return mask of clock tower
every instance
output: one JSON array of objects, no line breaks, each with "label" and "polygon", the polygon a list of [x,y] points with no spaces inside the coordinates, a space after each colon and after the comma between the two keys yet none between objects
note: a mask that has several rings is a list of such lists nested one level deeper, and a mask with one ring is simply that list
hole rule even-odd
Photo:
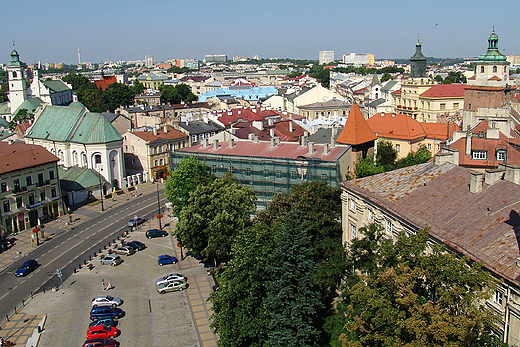
[{"label": "clock tower", "polygon": [[20,61],[18,52],[14,49],[14,42],[13,45],[13,49],[10,55],[11,59],[7,67],[9,92],[8,95],[11,114],[13,114],[16,110],[27,98],[27,93],[26,82],[24,74],[24,64]]}]

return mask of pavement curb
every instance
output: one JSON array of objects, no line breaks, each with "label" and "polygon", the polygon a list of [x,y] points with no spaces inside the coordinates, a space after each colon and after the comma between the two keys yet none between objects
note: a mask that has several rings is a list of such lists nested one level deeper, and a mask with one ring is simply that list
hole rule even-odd
[{"label": "pavement curb", "polygon": [[44,315],[42,319],[38,325],[37,328],[34,329],[33,333],[26,343],[25,347],[37,347],[41,336],[42,331],[43,332],[47,317],[47,315]]}]

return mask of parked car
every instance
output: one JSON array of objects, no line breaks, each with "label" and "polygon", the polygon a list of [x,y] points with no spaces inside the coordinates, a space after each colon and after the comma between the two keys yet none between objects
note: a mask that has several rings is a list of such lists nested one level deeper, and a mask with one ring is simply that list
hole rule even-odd
[{"label": "parked car", "polygon": [[166,283],[172,281],[187,281],[188,278],[183,275],[179,273],[171,273],[156,280],[155,284],[158,285],[164,283]]},{"label": "parked car", "polygon": [[174,264],[178,262],[178,260],[176,257],[167,255],[160,255],[158,258],[158,263],[161,267],[163,265]]},{"label": "parked car", "polygon": [[102,265],[110,265],[114,266],[118,265],[123,262],[120,256],[118,255],[107,255],[102,258],[101,259],[100,261]]},{"label": "parked car", "polygon": [[93,299],[91,303],[92,307],[101,306],[110,306],[114,307],[122,305],[124,301],[121,299],[117,297],[113,297],[109,295],[100,295],[102,296],[97,296]]},{"label": "parked car", "polygon": [[123,311],[119,308],[113,308],[110,306],[96,306],[98,307],[93,307],[90,312],[90,318],[91,320],[95,320],[103,316],[111,316],[112,318],[116,318],[118,319],[124,316],[124,311]]},{"label": "parked car", "polygon": [[26,276],[39,266],[38,265],[37,261],[33,260],[27,260],[26,262],[19,267],[15,273],[15,276],[19,277],[23,277]]},{"label": "parked car", "polygon": [[168,233],[166,231],[157,229],[146,230],[146,237],[150,239],[151,238],[160,237],[164,237],[168,236]]},{"label": "parked car", "polygon": [[170,281],[172,282],[163,283],[157,286],[157,291],[159,294],[163,294],[167,292],[176,291],[182,291],[188,287],[188,283],[187,282],[177,281]]},{"label": "parked car", "polygon": [[111,339],[93,338],[95,339],[89,339],[84,342],[83,347],[108,347],[106,346],[115,347],[119,347],[119,342],[115,340]]},{"label": "parked car", "polygon": [[133,254],[136,252],[133,247],[125,245],[126,246],[122,246],[114,250],[114,253],[122,255],[126,255],[128,256]]},{"label": "parked car", "polygon": [[139,218],[141,217],[135,218],[135,217],[131,219],[130,219],[127,224],[130,227],[135,227],[144,223],[147,220],[144,218]]},{"label": "parked car", "polygon": [[110,316],[101,316],[96,319],[89,324],[89,327],[100,325],[111,326],[117,326],[117,320],[114,319]]},{"label": "parked car", "polygon": [[139,241],[134,240],[134,241],[129,242],[124,245],[127,246],[131,247],[135,250],[137,251],[144,250],[146,247],[147,246],[143,243]]},{"label": "parked car", "polygon": [[107,339],[111,337],[116,337],[120,335],[120,331],[116,328],[111,326],[97,325],[98,326],[89,327],[87,334],[86,339],[100,338]]}]

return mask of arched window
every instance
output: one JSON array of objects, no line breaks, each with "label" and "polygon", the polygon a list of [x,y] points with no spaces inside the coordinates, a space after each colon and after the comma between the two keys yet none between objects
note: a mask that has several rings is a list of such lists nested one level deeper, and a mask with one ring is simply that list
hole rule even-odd
[{"label": "arched window", "polygon": [[493,66],[493,73],[497,73],[497,66]]},{"label": "arched window", "polygon": [[484,66],[481,66],[481,73],[484,73]]},{"label": "arched window", "polygon": [[13,71],[12,73],[12,77],[15,78],[17,77],[17,75],[16,71]]},{"label": "arched window", "polygon": [[81,157],[82,159],[82,161],[81,165],[83,166],[87,166],[87,157],[85,153],[82,153]]}]

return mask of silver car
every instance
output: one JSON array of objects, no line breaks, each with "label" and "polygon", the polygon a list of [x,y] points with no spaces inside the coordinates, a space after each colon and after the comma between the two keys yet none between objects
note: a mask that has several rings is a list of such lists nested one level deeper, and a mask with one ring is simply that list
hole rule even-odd
[{"label": "silver car", "polygon": [[130,246],[123,246],[114,250],[114,253],[121,255],[127,255],[127,256],[131,255],[135,253],[135,250]]},{"label": "silver car", "polygon": [[109,306],[114,307],[119,306],[123,304],[123,300],[117,297],[113,297],[109,295],[100,295],[102,296],[97,296],[92,300],[91,304],[93,307],[100,306]]},{"label": "silver car", "polygon": [[100,260],[100,261],[102,265],[110,265],[115,266],[121,264],[123,261],[119,255],[107,255]]},{"label": "silver car", "polygon": [[158,286],[158,285],[172,281],[180,281],[184,282],[187,281],[187,277],[179,273],[171,273],[156,280],[155,284]]},{"label": "silver car", "polygon": [[167,292],[176,291],[182,291],[188,287],[188,283],[186,282],[176,281],[172,281],[170,282],[161,284],[157,286],[157,290],[159,294],[163,294]]}]

